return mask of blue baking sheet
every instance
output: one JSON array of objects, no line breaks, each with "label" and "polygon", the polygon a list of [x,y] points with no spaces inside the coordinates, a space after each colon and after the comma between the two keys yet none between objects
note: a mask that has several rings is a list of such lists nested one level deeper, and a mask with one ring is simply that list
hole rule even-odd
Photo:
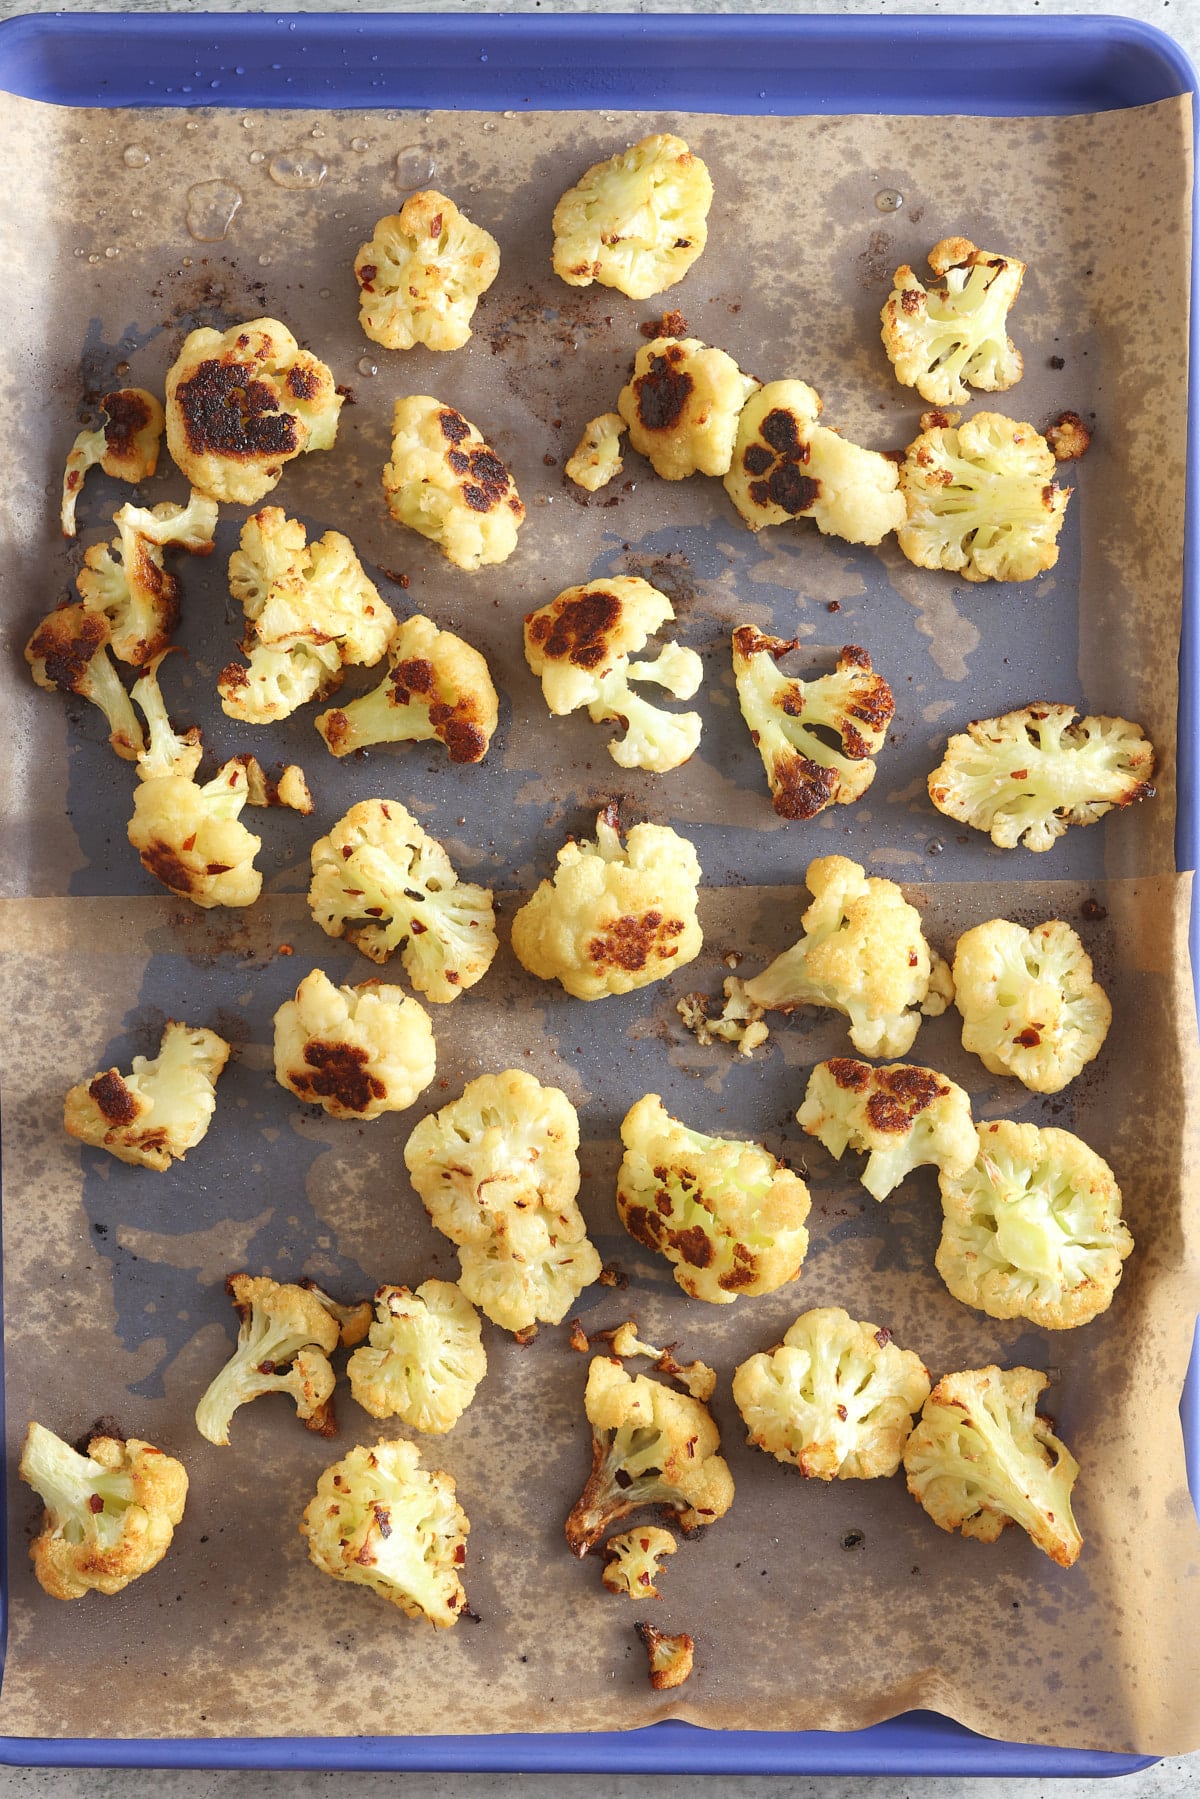
[{"label": "blue baking sheet", "polygon": [[[720,112],[1065,114],[1145,104],[1197,90],[1195,74],[1179,47],[1159,32],[1126,19],[712,17],[341,15],[49,15],[12,19],[0,26],[0,88],[25,97],[68,105],[284,106],[521,108],[663,107]],[[0,1739],[0,1762],[53,1765],[637,1772],[1112,1776],[1144,1768],[1154,1758],[996,1742],[935,1714],[915,1712],[855,1733],[711,1732],[676,1722],[624,1733],[402,1738],[210,1740]],[[1200,822],[1196,798],[1197,737],[1196,544],[1190,529],[1186,545],[1180,712],[1178,866],[1195,868]],[[1200,1505],[1200,1331],[1181,1404],[1191,1488]],[[1200,497],[1195,455],[1188,470],[1189,520]],[[1195,373],[1188,393],[1191,441],[1199,441]],[[1200,327],[1193,307],[1192,371],[1200,357]],[[1200,962],[1200,928],[1193,919],[1193,964]]]}]

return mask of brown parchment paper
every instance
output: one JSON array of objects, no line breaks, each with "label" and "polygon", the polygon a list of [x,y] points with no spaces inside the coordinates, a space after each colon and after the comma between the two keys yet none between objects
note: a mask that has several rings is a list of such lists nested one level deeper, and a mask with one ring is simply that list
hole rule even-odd
[{"label": "brown parchment paper", "polygon": [[[4,100],[0,140],[21,178],[4,197],[12,256],[0,420],[14,453],[5,492],[3,702],[12,750],[3,871],[3,1200],[10,1616],[0,1733],[45,1736],[349,1735],[624,1728],[672,1715],[723,1728],[854,1728],[928,1705],[997,1737],[1164,1753],[1200,1743],[1195,1618],[1200,1539],[1186,1489],[1177,1403],[1199,1298],[1194,1207],[1196,1048],[1186,945],[1190,881],[1172,873],[1191,166],[1187,102],[1074,120],[746,120],[579,115],[82,114]],[[233,1318],[221,1286],[231,1268],[322,1278],[342,1292],[456,1269],[400,1171],[413,1114],[352,1128],[309,1116],[272,1082],[269,1019],[309,966],[359,980],[372,970],[315,931],[303,900],[309,844],[366,794],[403,797],[469,874],[495,883],[505,919],[601,798],[688,831],[705,865],[705,956],[681,981],[588,1008],[522,974],[505,947],[485,983],[436,1016],[441,1103],[477,1072],[515,1064],[563,1087],[582,1112],[585,1216],[602,1255],[631,1277],[626,1293],[592,1288],[577,1308],[591,1330],[635,1313],[645,1335],[716,1363],[718,1418],[738,1489],[733,1512],[669,1564],[655,1622],[697,1636],[697,1672],[678,1696],[651,1694],[628,1607],[566,1553],[560,1525],[588,1470],[583,1359],[549,1328],[526,1350],[488,1328],[489,1377],[460,1425],[424,1453],[453,1474],[472,1523],[466,1585],[479,1620],[436,1634],[311,1571],[295,1523],[331,1451],[272,1401],[239,1412],[229,1451],[205,1445],[191,1425],[195,1399],[227,1353]],[[413,749],[331,766],[304,715],[249,741],[216,711],[211,682],[236,640],[221,577],[242,513],[224,509],[216,557],[183,567],[187,663],[163,670],[174,717],[203,721],[208,747],[304,761],[318,802],[313,820],[257,815],[267,893],[249,914],[204,916],[150,890],[123,838],[131,784],[94,723],[29,687],[19,645],[78,562],[56,539],[55,498],[79,403],[123,379],[158,386],[185,328],[279,315],[355,389],[333,454],[292,464],[273,498],[314,527],[346,530],[398,609],[424,609],[486,650],[504,700],[500,736],[482,769],[456,771]],[[841,1021],[816,1013],[781,1023],[753,1063],[694,1045],[673,1011],[680,990],[718,987],[728,951],[756,966],[795,938],[807,860],[836,848],[904,881],[942,947],[983,918],[1064,916],[1083,932],[1117,1017],[1102,1058],[1066,1094],[1044,1101],[989,1076],[959,1048],[953,1016],[924,1024],[913,1053],[970,1089],[978,1117],[1016,1115],[1076,1130],[1115,1166],[1138,1247],[1110,1312],[1084,1330],[1053,1335],[989,1320],[949,1299],[933,1269],[939,1205],[928,1169],[881,1207],[793,1123],[811,1063],[846,1046]],[[620,487],[582,504],[560,478],[582,421],[611,405],[646,320],[669,304],[763,379],[798,373],[820,389],[829,422],[880,448],[907,442],[921,407],[884,365],[875,323],[892,269],[953,230],[1031,265],[1014,325],[1028,374],[1000,408],[1043,425],[1066,405],[1097,422],[1054,573],[1019,590],[977,589],[799,529],[752,539],[733,522],[716,482],[659,483],[630,455]],[[744,1446],[728,1376],[807,1307],[828,1302],[886,1324],[937,1373],[996,1360],[1052,1370],[1049,1406],[1082,1465],[1077,1508],[1087,1547],[1075,1570],[1058,1571],[1015,1530],[990,1549],[939,1533],[895,1482],[809,1484]],[[809,1170],[813,1248],[792,1289],[720,1309],[698,1305],[619,1229],[612,1201],[621,1115],[646,1090],[699,1128],[755,1135]],[[617,771],[586,718],[549,722],[520,653],[519,616],[566,584],[605,572],[644,571],[675,599],[681,636],[706,654],[705,741],[688,768],[662,779]],[[923,794],[948,729],[1037,698],[1070,698],[1142,721],[1161,753],[1160,796],[1034,859],[946,829]],[[184,1457],[193,1485],[169,1560],[118,1598],[56,1606],[33,1585],[24,1550],[35,1507],[11,1473],[31,1415],[73,1438],[102,1413]],[[806,651],[863,641],[897,690],[898,717],[871,794],[800,829],[776,820],[735,708],[727,629],[744,617],[805,640]],[[679,128],[709,161],[717,190],[706,257],[659,306],[564,288],[546,272],[549,210],[569,177],[615,145],[659,127]],[[376,218],[397,205],[420,163],[501,241],[504,265],[463,353],[394,357],[359,338],[348,264]],[[510,564],[467,578],[388,523],[378,490],[393,398],[425,390],[460,406],[512,462],[530,515]],[[220,1028],[238,1046],[206,1141],[166,1178],[81,1156],[58,1132],[69,1081],[154,1046],[165,1015]],[[215,178],[237,185],[242,203],[223,241],[197,244],[184,227],[191,188]],[[125,492],[93,474],[81,506],[82,543],[96,540]],[[278,187],[268,171],[279,154],[325,174],[311,187]],[[343,1396],[341,1447],[381,1433]],[[180,497],[179,477],[166,470],[146,497]]]}]

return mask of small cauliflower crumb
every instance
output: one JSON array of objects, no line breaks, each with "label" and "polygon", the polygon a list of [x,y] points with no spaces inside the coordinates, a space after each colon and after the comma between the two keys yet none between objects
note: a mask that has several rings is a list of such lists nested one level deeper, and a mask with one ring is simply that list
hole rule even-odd
[{"label": "small cauliflower crumb", "polygon": [[697,992],[683,996],[677,1003],[676,1009],[686,1028],[694,1034],[701,1047],[708,1047],[718,1040],[734,1044],[739,1055],[747,1058],[769,1038],[769,1027],[762,1021],[764,1009],[749,999],[744,981],[731,975],[723,982],[724,1004],[718,1016],[709,1016],[709,997]]},{"label": "small cauliflower crumb", "polygon": [[608,412],[590,420],[585,426],[577,447],[565,465],[565,474],[573,483],[589,492],[598,491],[618,476],[623,468],[620,440],[627,428],[619,412]]},{"label": "small cauliflower crumb", "polygon": [[1048,428],[1045,435],[1056,462],[1060,462],[1079,459],[1088,451],[1091,441],[1091,431],[1078,414],[1072,411],[1063,411]]}]

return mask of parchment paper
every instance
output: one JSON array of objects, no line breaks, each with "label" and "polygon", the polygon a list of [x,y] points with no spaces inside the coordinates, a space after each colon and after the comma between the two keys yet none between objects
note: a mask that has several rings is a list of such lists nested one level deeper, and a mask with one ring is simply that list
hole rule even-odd
[{"label": "parchment paper", "polygon": [[[1193,1211],[1195,1028],[1186,953],[1189,883],[1171,873],[1184,443],[1190,142],[1187,102],[1080,120],[673,120],[660,117],[76,113],[5,100],[0,139],[20,178],[6,198],[12,247],[0,422],[16,453],[6,494],[4,710],[12,746],[3,912],[5,1357],[10,1470],[31,1415],[73,1438],[102,1413],[184,1457],[193,1484],[168,1561],[117,1598],[56,1606],[34,1586],[24,1552],[36,1505],[10,1486],[10,1625],[0,1730],[15,1735],[298,1735],[613,1728],[673,1715],[720,1727],[856,1728],[912,1706],[934,1707],[994,1736],[1160,1753],[1195,1747],[1197,1527],[1185,1485],[1177,1402],[1199,1296]],[[485,649],[502,695],[501,732],[483,768],[454,769],[416,748],[333,764],[302,713],[281,728],[240,731],[217,711],[211,687],[238,634],[222,581],[242,513],[224,508],[216,556],[180,567],[189,658],[163,670],[173,717],[203,721],[208,749],[304,762],[318,803],[313,820],[257,814],[268,893],[250,913],[203,915],[156,892],[124,842],[131,779],[104,746],[102,723],[31,689],[19,646],[78,563],[56,538],[56,493],[79,402],[125,379],[158,387],[185,328],[279,315],[355,389],[333,453],[291,464],[273,498],[314,527],[346,530],[399,612],[418,607]],[[734,1511],[669,1564],[654,1622],[697,1636],[697,1672],[678,1696],[652,1694],[628,1607],[567,1554],[560,1527],[590,1462],[582,1399],[587,1363],[551,1328],[525,1351],[488,1326],[489,1375],[470,1411],[425,1457],[453,1473],[472,1524],[466,1586],[479,1620],[436,1635],[310,1569],[295,1523],[331,1451],[271,1400],[237,1414],[228,1451],[204,1444],[190,1418],[233,1333],[225,1273],[315,1274],[344,1295],[457,1267],[400,1171],[411,1124],[477,1073],[513,1064],[563,1086],[582,1112],[585,1213],[601,1254],[631,1276],[626,1293],[593,1287],[577,1308],[590,1329],[636,1314],[644,1334],[718,1366],[717,1415],[738,1488]],[[1137,1246],[1111,1312],[1083,1330],[1051,1335],[991,1321],[950,1299],[935,1272],[937,1185],[926,1169],[881,1207],[793,1123],[810,1064],[848,1044],[840,1020],[816,1012],[781,1024],[752,1064],[694,1045],[673,1011],[680,991],[718,988],[730,950],[755,967],[797,936],[807,860],[835,849],[906,881],[941,946],[986,917],[1066,917],[1084,934],[1117,1016],[1103,1056],[1064,1096],[1040,1101],[963,1056],[952,1016],[925,1024],[912,1053],[970,1088],[978,1116],[1017,1116],[1074,1128],[1117,1169]],[[1028,374],[1000,408],[1042,426],[1066,405],[1097,423],[1053,574],[1019,589],[975,588],[800,528],[750,537],[711,481],[663,484],[630,454],[621,485],[582,503],[560,480],[582,421],[612,404],[646,320],[670,305],[762,379],[799,374],[824,395],[827,421],[881,449],[909,441],[921,403],[891,379],[875,324],[892,269],[952,230],[1031,265],[1013,327]],[[357,1128],[310,1115],[272,1081],[270,1016],[310,966],[358,980],[372,969],[315,930],[303,901],[309,844],[357,797],[404,798],[465,871],[495,883],[505,919],[604,798],[692,835],[705,870],[705,958],[675,982],[589,1008],[522,974],[505,947],[485,983],[436,1016],[440,1083],[412,1113]],[[1013,1530],[990,1549],[941,1534],[894,1482],[811,1484],[744,1446],[728,1375],[807,1307],[828,1302],[887,1325],[937,1373],[996,1360],[1053,1370],[1049,1406],[1080,1461],[1081,1562],[1063,1573]],[[792,1289],[719,1309],[686,1301],[663,1267],[622,1233],[611,1204],[621,1115],[647,1089],[699,1128],[755,1135],[807,1168],[814,1199],[810,1258]],[[572,580],[643,571],[676,600],[680,636],[706,654],[705,742],[689,767],[661,779],[617,771],[587,718],[550,722],[520,652],[519,616]],[[923,797],[947,730],[1042,697],[1137,717],[1161,751],[1160,796],[1034,858],[949,829]],[[898,715],[870,795],[800,828],[775,819],[728,675],[728,626],[744,619],[805,639],[806,653],[864,642],[897,691]],[[619,143],[672,124],[707,158],[717,189],[706,257],[660,304],[567,289],[548,273],[548,212],[570,177]],[[397,151],[406,187],[420,163],[501,241],[504,264],[463,353],[389,355],[358,336],[350,262],[378,216],[398,206]],[[463,408],[512,464],[530,515],[510,564],[468,577],[388,522],[378,487],[394,396],[426,390]],[[77,1149],[58,1130],[69,1082],[154,1047],[165,1016],[211,1024],[237,1044],[209,1136],[162,1178]],[[223,242],[195,244],[183,226],[189,187],[234,179],[244,199]],[[93,473],[79,511],[87,544],[127,493]],[[267,172],[279,153],[326,173],[316,186],[280,189]],[[341,1450],[382,1433],[343,1394]],[[169,471],[146,498],[183,494]]]}]

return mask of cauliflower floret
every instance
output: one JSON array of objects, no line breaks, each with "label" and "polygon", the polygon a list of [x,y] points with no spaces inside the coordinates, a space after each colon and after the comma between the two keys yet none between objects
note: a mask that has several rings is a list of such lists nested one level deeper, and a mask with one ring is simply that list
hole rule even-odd
[{"label": "cauliflower floret", "polygon": [[728,1465],[719,1454],[720,1432],[704,1404],[642,1375],[629,1376],[617,1361],[602,1356],[591,1360],[585,1395],[585,1411],[593,1432],[593,1467],[583,1492],[566,1521],[565,1533],[572,1552],[582,1559],[612,1524],[640,1507],[653,1504],[675,1515],[685,1530],[694,1530],[724,1515],[733,1503],[734,1487]]},{"label": "cauliflower floret", "polygon": [[339,1339],[341,1347],[350,1348],[364,1341],[367,1337],[374,1314],[372,1304],[370,1300],[345,1303],[340,1303],[334,1299],[312,1278],[304,1276],[296,1284],[314,1296],[339,1325]]},{"label": "cauliflower floret", "polygon": [[439,630],[428,617],[415,613],[396,629],[388,646],[388,675],[379,687],[339,708],[319,715],[314,723],[331,753],[338,757],[381,742],[441,740],[454,763],[475,763],[484,758],[498,722],[498,698],[485,658],[456,634]]},{"label": "cauliflower floret", "polygon": [[208,783],[199,786],[187,773],[145,774],[134,796],[134,814],[128,825],[128,840],[138,852],[143,867],[172,892],[206,910],[221,905],[249,906],[260,896],[262,873],[252,865],[262,840],[240,823],[239,815],[248,800],[249,787],[246,768],[232,759]]},{"label": "cauliflower floret", "polygon": [[126,504],[113,516],[120,535],[110,543],[97,544],[88,549],[76,583],[84,607],[107,618],[111,632],[111,649],[118,660],[140,667],[155,659],[166,647],[179,619],[179,587],[176,578],[164,568],[164,547],[175,544],[193,554],[208,555],[213,550],[218,511],[216,503],[192,492],[187,508],[168,502],[149,510]]},{"label": "cauliflower floret", "polygon": [[963,1020],[962,1047],[979,1056],[991,1074],[1012,1074],[1034,1092],[1059,1092],[1099,1053],[1111,1024],[1112,1009],[1104,990],[1093,978],[1092,964],[1077,933],[1062,920],[1050,920],[1031,929],[997,918],[963,933],[955,948],[953,974],[955,1002]]},{"label": "cauliflower floret", "polygon": [[182,1464],[144,1440],[94,1435],[84,1456],[35,1421],[28,1426],[19,1466],[20,1476],[37,1492],[45,1507],[39,1531],[29,1547],[36,1577],[46,1594],[65,1601],[80,1598],[89,1590],[113,1595],[158,1564],[165,1555],[184,1512],[189,1480]]},{"label": "cauliflower floret", "polygon": [[420,1004],[396,987],[374,981],[337,988],[320,969],[315,969],[298,985],[294,998],[281,1005],[274,1017],[274,1064],[277,1082],[305,1102],[319,1104],[331,1117],[366,1120],[407,1109],[431,1083],[437,1070],[432,1022]]},{"label": "cauliflower floret", "polygon": [[106,421],[99,429],[80,431],[67,457],[61,501],[61,526],[63,535],[72,539],[76,534],[76,505],[87,471],[98,463],[108,476],[135,484],[155,475],[164,420],[163,407],[154,394],[139,388],[122,388],[104,395],[100,403]]},{"label": "cauliflower floret", "polygon": [[675,1281],[690,1296],[718,1304],[730,1303],[741,1293],[754,1295],[772,1292],[798,1276],[809,1244],[805,1221],[811,1204],[806,1184],[758,1144],[702,1135],[669,1116],[657,1094],[648,1094],[631,1107],[620,1128],[626,1151],[618,1173],[617,1210],[625,1227],[636,1240],[661,1253],[673,1264]]},{"label": "cauliflower floret", "polygon": [[73,693],[91,702],[103,712],[109,726],[109,744],[121,759],[134,761],[145,746],[141,725],[109,654],[111,634],[107,618],[77,603],[61,605],[48,614],[30,637],[24,653],[35,683],[46,690]]},{"label": "cauliflower floret", "polygon": [[808,1476],[825,1480],[887,1477],[896,1473],[915,1415],[930,1396],[929,1374],[917,1354],[894,1345],[890,1331],[869,1322],[856,1322],[839,1307],[820,1307],[799,1316],[773,1351],[753,1355],[734,1371],[732,1395],[749,1431],[748,1441]]},{"label": "cauliflower floret", "polygon": [[317,923],[331,937],[345,936],[370,960],[382,964],[397,947],[411,984],[435,1003],[449,1003],[484,976],[498,950],[491,890],[459,880],[445,851],[397,801],[367,800],[356,803],[313,848],[309,903]]},{"label": "cauliflower floret", "polygon": [[919,913],[904,898],[898,885],[881,877],[867,877],[862,866],[843,856],[815,858],[807,868],[805,880],[815,898],[800,919],[806,935],[745,985],[748,999],[769,1009],[789,1011],[802,1004],[826,1005],[849,1017],[851,1041],[863,1056],[903,1056],[915,1040],[922,1015],[941,1015],[948,1002],[948,971],[923,938]]},{"label": "cauliflower floret", "polygon": [[734,1044],[739,1055],[747,1057],[769,1037],[769,1028],[762,1020],[764,1009],[747,998],[744,981],[731,975],[723,983],[724,1004],[718,1016],[710,1017],[708,996],[697,992],[686,995],[677,1002],[676,1009],[686,1028],[694,1033],[700,1046],[709,1047],[717,1039]]},{"label": "cauliflower floret", "polygon": [[939,1073],[924,1067],[900,1064],[879,1068],[848,1058],[836,1058],[815,1065],[797,1121],[839,1160],[847,1146],[870,1153],[860,1178],[864,1186],[880,1202],[916,1167],[932,1163],[952,1178],[963,1175],[978,1155],[979,1141],[966,1092]]},{"label": "cauliflower floret", "polygon": [[979,1154],[973,1165],[957,1178],[941,1175],[943,1230],[935,1265],[954,1297],[998,1319],[1023,1317],[1045,1329],[1069,1329],[1085,1323],[1109,1307],[1134,1241],[1121,1218],[1121,1195],[1111,1168],[1074,1134],[1058,1129],[1005,1121],[987,1121],[979,1127]]},{"label": "cauliflower floret", "polygon": [[395,401],[391,456],[383,471],[383,486],[391,518],[436,543],[453,566],[469,571],[504,562],[512,554],[525,512],[510,471],[473,424],[451,407],[425,395],[412,395]]},{"label": "cauliflower floret", "polygon": [[169,453],[193,487],[216,502],[255,505],[276,485],[285,463],[305,451],[328,450],[334,443],[343,399],[327,366],[299,347],[291,332],[277,320],[265,317],[219,332],[208,327],[190,332],[166,378],[166,430]]},{"label": "cauliflower floret", "polygon": [[234,759],[246,769],[248,784],[247,805],[260,808],[279,807],[295,810],[303,815],[312,815],[314,805],[304,772],[298,765],[293,764],[283,767],[277,780],[267,776],[257,758],[250,754],[241,754]]},{"label": "cauliflower floret", "polygon": [[1077,412],[1065,410],[1046,428],[1045,437],[1057,463],[1082,458],[1090,447],[1092,432]]},{"label": "cauliflower floret", "polygon": [[360,289],[359,323],[368,338],[391,350],[407,350],[419,343],[434,351],[451,351],[464,345],[472,335],[470,323],[479,297],[493,283],[500,269],[499,245],[487,231],[472,223],[448,197],[433,189],[411,194],[399,212],[378,220],[371,240],[360,248],[353,267]]},{"label": "cauliflower floret", "polygon": [[697,472],[721,477],[730,469],[739,417],[746,402],[760,385],[754,377],[744,374],[731,356],[696,339],[659,337],[637,350],[632,377],[618,395],[617,410],[628,426],[630,445],[649,460],[658,475],[669,480],[683,479]]},{"label": "cauliflower floret", "polygon": [[398,1416],[406,1426],[432,1435],[450,1431],[471,1402],[487,1367],[479,1319],[474,1307],[455,1284],[431,1278],[414,1291],[405,1286],[383,1285],[375,1292],[376,1321],[370,1326],[369,1346],[356,1349],[346,1368],[354,1400],[376,1419]]},{"label": "cauliflower floret", "polygon": [[655,1690],[668,1690],[680,1686],[689,1678],[693,1668],[695,1641],[688,1633],[669,1634],[659,1631],[649,1621],[639,1621],[634,1626],[648,1654],[650,1685]]},{"label": "cauliflower floret", "polygon": [[228,1446],[230,1421],[236,1409],[268,1392],[287,1392],[294,1398],[298,1415],[308,1428],[326,1437],[337,1432],[331,1401],[335,1379],[329,1356],[340,1340],[340,1325],[312,1291],[301,1286],[238,1273],[227,1278],[226,1289],[240,1318],[236,1351],[207,1388],[196,1409],[196,1425],[202,1436],[215,1445]]},{"label": "cauliflower floret", "polygon": [[602,1582],[610,1592],[636,1600],[662,1597],[655,1584],[660,1575],[659,1562],[676,1552],[678,1547],[671,1533],[657,1526],[645,1526],[609,1538],[604,1544],[605,1564],[602,1573]]},{"label": "cauliflower floret", "polygon": [[739,515],[754,531],[810,516],[820,531],[856,543],[875,545],[903,524],[907,512],[895,463],[888,457],[849,442],[832,429],[817,423],[823,405],[817,393],[803,381],[785,380],[769,383],[749,398],[740,415],[724,485]]},{"label": "cauliflower floret", "polygon": [[619,413],[608,412],[589,421],[585,426],[577,447],[565,465],[565,476],[587,492],[595,492],[616,478],[623,468],[620,440],[627,427]]},{"label": "cauliflower floret", "polygon": [[65,1099],[64,1127],[77,1140],[105,1149],[124,1163],[165,1171],[204,1138],[215,1110],[215,1084],[229,1057],[231,1045],[210,1030],[168,1020],[156,1058],[135,1056],[128,1077],[113,1068],[71,1088]]},{"label": "cauliflower floret", "polygon": [[1026,581],[1055,566],[1058,558],[1057,540],[1072,490],[1054,485],[1055,458],[1046,442],[1033,427],[996,413],[980,412],[961,425],[938,424],[922,431],[907,449],[899,477],[908,515],[898,528],[898,543],[905,557],[919,567],[955,571],[969,581]]},{"label": "cauliflower floret", "polygon": [[676,285],[703,251],[707,238],[707,217],[714,193],[706,164],[679,138],[669,134],[654,134],[592,166],[559,200],[553,213],[553,271],[571,286],[588,286],[595,280],[639,301]]},{"label": "cauliflower floret", "polygon": [[[661,1349],[639,1340],[636,1319],[628,1319],[614,1330],[598,1332],[598,1337],[609,1340],[612,1354],[622,1359],[644,1357],[653,1361],[656,1370],[677,1379],[694,1398],[707,1402],[715,1392],[716,1374],[713,1368],[698,1360],[685,1364],[679,1363],[674,1354],[674,1345]],[[587,1348],[586,1335],[583,1347]]]},{"label": "cauliflower floret", "polygon": [[1073,705],[1037,702],[1021,710],[968,724],[966,733],[950,737],[942,763],[927,778],[932,803],[942,814],[987,832],[998,847],[1048,851],[1072,824],[1090,825],[1111,810],[1153,796],[1154,750],[1137,725],[1117,716],[1095,715],[1079,718]]},{"label": "cauliflower floret", "polygon": [[544,1212],[497,1214],[489,1241],[465,1243],[458,1249],[461,1291],[494,1323],[528,1342],[536,1333],[539,1323],[559,1324],[582,1291],[598,1279],[603,1267],[598,1253],[588,1237],[582,1215],[574,1210],[564,1231],[557,1219]]},{"label": "cauliflower floret", "polygon": [[[775,663],[800,647],[800,639],[784,640],[766,635],[746,624],[733,631],[733,665],[741,712],[762,758],[777,814],[786,818],[809,819],[833,803],[850,804],[870,787],[876,771],[872,757],[882,748],[895,708],[892,692],[884,678],[873,671],[869,654],[857,645],[843,647],[834,673],[807,681],[782,674]],[[820,732],[835,732],[842,747],[832,747]]]},{"label": "cauliflower floret", "polygon": [[988,1543],[996,1541],[1009,1523],[1018,1523],[1059,1566],[1072,1567],[1083,1545],[1072,1511],[1071,1494],[1080,1466],[1046,1420],[1035,1412],[1036,1399],[1049,1383],[1046,1375],[1023,1366],[1005,1370],[993,1366],[946,1375],[936,1385],[906,1446],[904,1458],[908,1489],[940,1528]]},{"label": "cauliflower floret", "polygon": [[947,238],[933,247],[927,260],[941,284],[927,290],[907,264],[895,270],[893,290],[881,312],[883,344],[898,379],[936,406],[963,405],[971,399],[970,387],[992,393],[1010,388],[1021,378],[1024,361],[1007,334],[1007,316],[1021,289],[1025,263],[978,249],[966,238]]},{"label": "cauliflower floret", "polygon": [[467,1602],[458,1571],[464,1562],[470,1523],[455,1496],[455,1482],[446,1472],[422,1470],[417,1446],[405,1440],[380,1441],[372,1448],[360,1446],[321,1473],[315,1496],[306,1507],[299,1528],[308,1541],[310,1558],[317,1568],[335,1578],[365,1586],[415,1619],[424,1618],[438,1627],[453,1627]]},{"label": "cauliflower floret", "polygon": [[667,597],[640,577],[615,577],[565,589],[551,603],[525,616],[525,655],[532,672],[541,679],[544,698],[553,716],[563,716],[586,705],[593,721],[618,720],[625,730],[625,737],[609,741],[609,753],[620,766],[666,772],[683,764],[697,748],[703,724],[698,713],[668,713],[633,691],[631,681],[654,682],[680,700],[694,696],[704,678],[702,660],[694,650],[669,641],[653,661],[634,662],[631,658],[675,613]]}]

